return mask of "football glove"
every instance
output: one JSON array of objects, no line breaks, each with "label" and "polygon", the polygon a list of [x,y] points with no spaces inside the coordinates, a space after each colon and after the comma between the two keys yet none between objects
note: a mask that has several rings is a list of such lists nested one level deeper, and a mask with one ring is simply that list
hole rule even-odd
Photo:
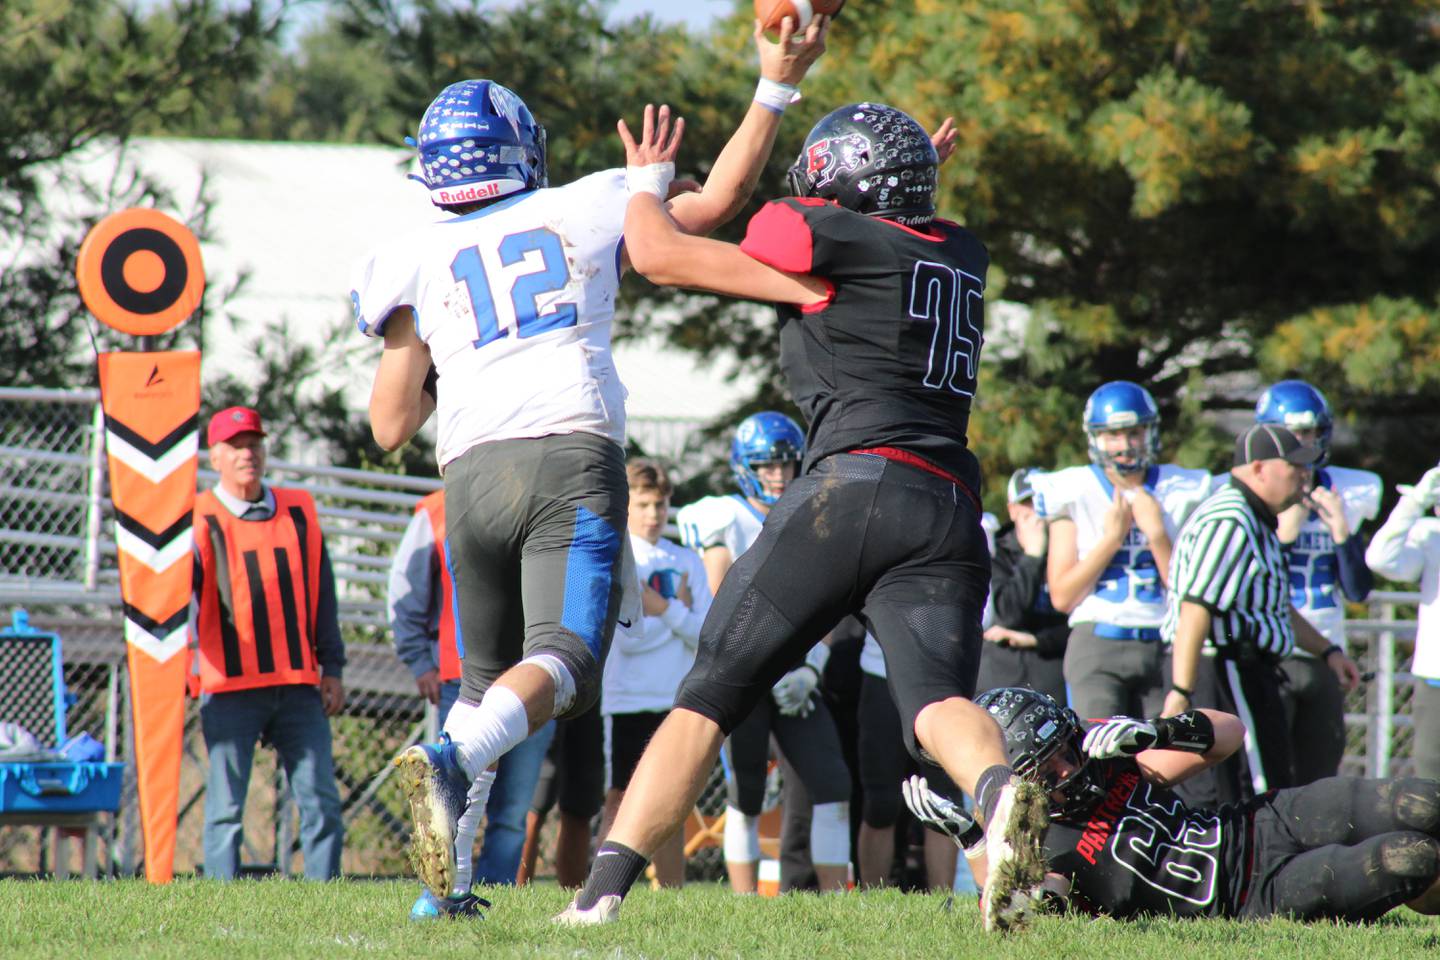
[{"label": "football glove", "polygon": [[918,775],[912,775],[901,783],[903,797],[908,808],[919,821],[929,828],[950,837],[970,857],[977,856],[985,850],[985,832],[961,805],[930,789],[925,778]]},{"label": "football glove", "polygon": [[1083,739],[1082,748],[1085,755],[1093,759],[1107,759],[1132,756],[1155,745],[1158,738],[1157,731],[1153,723],[1126,717],[1114,717],[1088,730]]},{"label": "football glove", "polygon": [[789,716],[807,717],[815,708],[814,698],[819,679],[819,673],[807,663],[785,674],[772,688],[772,697],[780,713]]}]

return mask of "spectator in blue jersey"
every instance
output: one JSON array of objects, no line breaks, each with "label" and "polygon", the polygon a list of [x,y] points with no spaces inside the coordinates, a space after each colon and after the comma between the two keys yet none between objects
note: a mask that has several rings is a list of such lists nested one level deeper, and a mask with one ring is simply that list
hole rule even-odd
[{"label": "spectator in blue jersey", "polygon": [[[438,724],[442,726],[460,691],[460,651],[455,629],[452,580],[445,560],[445,518],[443,490],[437,490],[421,499],[392,560],[388,584],[387,608],[397,655],[414,676],[419,695],[438,708]],[[472,884],[513,884],[524,846],[526,817],[544,756],[554,732],[553,722],[541,728],[501,759],[484,813],[486,823],[480,857],[472,861],[474,839],[480,810],[468,811],[460,821],[457,838],[457,867],[451,899],[444,904],[424,889],[411,909],[411,919],[421,920],[442,916],[478,916],[482,901],[470,894]]]},{"label": "spectator in blue jersey", "polygon": [[[1311,485],[1301,502],[1279,514],[1277,532],[1285,550],[1290,573],[1292,599],[1297,610],[1331,644],[1346,648],[1344,600],[1364,601],[1373,587],[1373,578],[1364,561],[1365,543],[1358,531],[1362,523],[1377,517],[1381,495],[1381,479],[1372,472],[1331,465],[1330,460],[1333,418],[1328,400],[1317,388],[1301,380],[1284,380],[1267,387],[1256,405],[1255,422],[1286,426],[1304,444],[1314,444],[1320,451]],[[1333,672],[1323,662],[1299,648],[1281,661],[1286,681],[1281,687],[1291,742],[1296,786],[1338,774],[1345,749],[1344,696]]]}]

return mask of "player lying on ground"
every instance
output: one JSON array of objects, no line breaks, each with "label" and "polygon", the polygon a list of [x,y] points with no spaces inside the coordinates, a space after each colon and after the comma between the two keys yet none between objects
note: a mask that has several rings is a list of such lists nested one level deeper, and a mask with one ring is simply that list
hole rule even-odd
[{"label": "player lying on ground", "polygon": [[[907,748],[919,761],[941,765],[976,802],[991,833],[987,930],[1006,930],[1021,922],[1044,872],[1037,836],[1044,823],[1044,796],[1033,784],[1013,779],[998,726],[972,702],[989,574],[989,552],[980,522],[979,465],[965,443],[983,328],[983,290],[989,255],[973,233],[934,217],[939,153],[929,134],[911,116],[881,103],[839,107],[813,128],[790,175],[793,197],[769,203],[751,220],[743,246],[683,235],[662,206],[681,133],[670,136],[668,107],[647,115],[640,144],[621,126],[632,193],[626,215],[626,244],[636,269],[655,282],[776,303],[780,326],[780,353],[788,385],[809,426],[804,470],[771,510],[755,545],[738,558],[721,585],[701,633],[696,661],[669,715],[651,740],[585,886],[559,922],[596,923],[615,919],[621,901],[663,840],[689,815],[727,734],[848,613],[861,617],[883,650]],[[954,142],[948,123],[936,137],[948,153]]]},{"label": "player lying on ground", "polygon": [[[1412,778],[1376,779],[1333,777],[1215,809],[1188,809],[1169,787],[1231,755],[1244,740],[1244,726],[1234,714],[1198,709],[1165,719],[1084,721],[1046,696],[1024,688],[999,688],[976,698],[1001,724],[1015,771],[1049,790],[1051,823],[1043,843],[1056,890],[1068,889],[1069,902],[1087,912],[1125,918],[1151,914],[1243,918],[1283,916],[1304,920],[1372,921],[1402,903],[1422,914],[1440,913],[1440,781]],[[959,805],[935,793],[918,776],[905,783],[906,803],[927,826],[948,834],[965,848],[981,838]]]}]

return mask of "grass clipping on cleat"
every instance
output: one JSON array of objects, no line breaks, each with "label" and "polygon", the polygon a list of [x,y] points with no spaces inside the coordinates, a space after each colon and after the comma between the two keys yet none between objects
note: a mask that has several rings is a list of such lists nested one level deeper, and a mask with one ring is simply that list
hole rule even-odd
[{"label": "grass clipping on cleat", "polygon": [[1041,840],[1048,824],[1048,810],[1045,795],[1039,785],[1026,781],[1012,781],[1009,803],[997,808],[996,816],[1003,819],[1004,835],[991,841],[989,849],[1000,854],[992,859],[991,874],[986,883],[983,917],[985,930],[1004,934],[1019,930],[1027,924],[1038,903],[1037,892],[1045,882],[1046,866]]}]

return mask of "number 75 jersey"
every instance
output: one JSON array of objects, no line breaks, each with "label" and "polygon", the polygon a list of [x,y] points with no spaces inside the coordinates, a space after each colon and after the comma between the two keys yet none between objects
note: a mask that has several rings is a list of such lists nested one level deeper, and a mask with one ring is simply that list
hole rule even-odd
[{"label": "number 75 jersey", "polygon": [[624,392],[610,350],[627,194],[623,170],[608,170],[557,188],[521,193],[466,215],[449,217],[389,240],[366,257],[356,270],[351,297],[359,332],[377,338],[394,309],[412,307],[418,334],[427,345],[438,373],[437,458],[442,466],[479,442],[587,431],[624,443]]}]

